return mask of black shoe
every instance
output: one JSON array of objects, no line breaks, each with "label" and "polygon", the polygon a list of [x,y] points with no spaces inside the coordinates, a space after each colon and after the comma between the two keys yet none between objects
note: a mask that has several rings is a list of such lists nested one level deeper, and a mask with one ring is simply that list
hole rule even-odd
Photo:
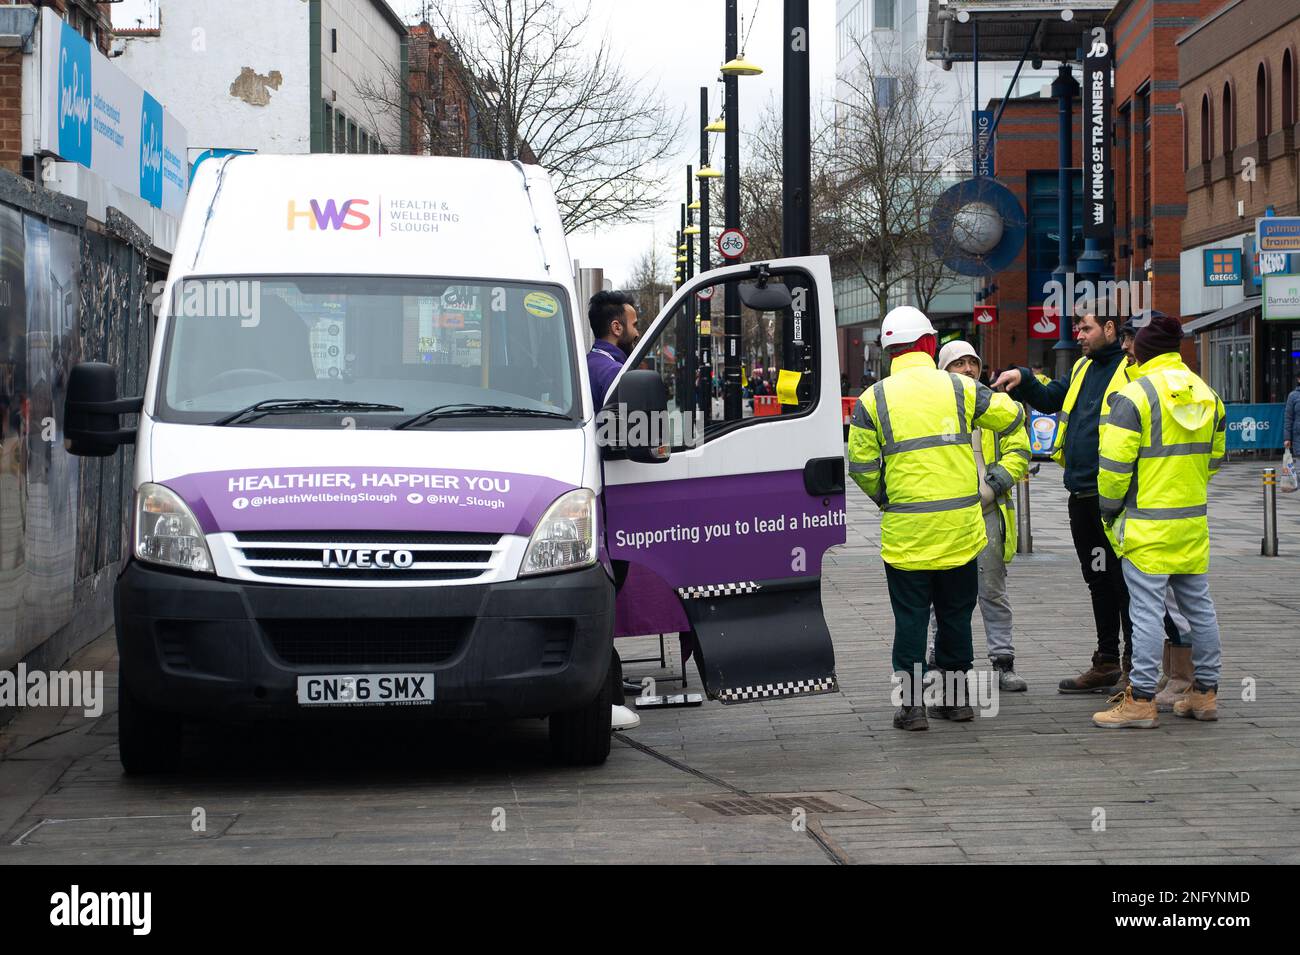
[{"label": "black shoe", "polygon": [[[974,720],[974,709],[967,703],[962,703],[955,705],[949,703],[946,693],[949,681],[949,673],[943,673],[944,703],[940,705],[927,707],[929,715],[935,718],[958,722]],[[958,673],[958,679],[966,680],[966,673]]]},{"label": "black shoe", "polygon": [[928,715],[938,719],[943,719],[958,722],[964,722],[973,720],[975,715],[973,707],[966,705],[959,705],[953,706],[944,705],[928,707]]},{"label": "black shoe", "polygon": [[922,730],[928,730],[928,722],[924,706],[900,706],[896,711],[893,718],[893,726],[899,729],[911,731]]}]

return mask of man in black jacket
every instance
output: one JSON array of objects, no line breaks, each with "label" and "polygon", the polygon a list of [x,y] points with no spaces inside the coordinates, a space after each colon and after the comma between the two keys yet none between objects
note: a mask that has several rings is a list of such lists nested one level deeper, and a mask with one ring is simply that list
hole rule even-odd
[{"label": "man in black jacket", "polygon": [[[1128,593],[1119,561],[1105,533],[1099,511],[1097,492],[1099,429],[1109,395],[1128,383],[1124,370],[1126,357],[1119,341],[1119,318],[1096,316],[1091,306],[1084,306],[1074,331],[1084,357],[1077,361],[1069,377],[1043,385],[1025,368],[1014,368],[1002,373],[993,385],[1043,413],[1060,413],[1057,448],[1052,457],[1064,466],[1064,484],[1070,493],[1068,505],[1071,533],[1084,579],[1090,591],[1098,642],[1091,667],[1078,676],[1061,680],[1058,687],[1061,693],[1107,693],[1124,678],[1131,649],[1132,626],[1128,611]],[[1126,651],[1122,670],[1119,635],[1122,629]]]}]

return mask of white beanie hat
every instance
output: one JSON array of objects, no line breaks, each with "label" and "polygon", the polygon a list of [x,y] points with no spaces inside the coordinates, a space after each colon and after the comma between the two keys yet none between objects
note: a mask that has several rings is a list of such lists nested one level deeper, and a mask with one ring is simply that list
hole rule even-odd
[{"label": "white beanie hat", "polygon": [[957,340],[945,344],[939,352],[936,364],[939,370],[946,370],[951,363],[962,357],[971,356],[980,362],[980,357],[971,344],[965,341]]}]

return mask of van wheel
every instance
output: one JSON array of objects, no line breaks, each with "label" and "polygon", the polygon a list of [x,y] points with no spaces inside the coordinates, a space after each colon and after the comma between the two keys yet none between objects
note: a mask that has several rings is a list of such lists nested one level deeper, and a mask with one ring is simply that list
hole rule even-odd
[{"label": "van wheel", "polygon": [[180,767],[182,754],[183,720],[178,716],[160,711],[139,701],[123,684],[119,684],[118,726],[119,758],[126,775],[141,775],[173,772]]},{"label": "van wheel", "polygon": [[616,653],[611,650],[612,661],[600,691],[592,702],[577,710],[552,714],[549,719],[549,738],[553,760],[566,765],[599,765],[605,762],[610,751],[612,728],[611,714],[613,704],[621,702],[621,670]]}]

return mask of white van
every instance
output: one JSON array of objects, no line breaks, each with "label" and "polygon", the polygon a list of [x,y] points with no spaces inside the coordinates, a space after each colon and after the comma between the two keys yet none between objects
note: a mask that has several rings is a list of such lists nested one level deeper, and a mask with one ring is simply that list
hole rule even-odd
[{"label": "white van", "polygon": [[819,601],[822,554],[844,540],[844,489],[837,360],[828,261],[820,256],[722,268],[681,289],[646,330],[608,398],[624,426],[640,416],[687,415],[708,402],[707,380],[710,303],[721,330],[724,299],[784,349],[781,407],[657,436],[632,427],[602,429],[587,383],[585,303],[577,302],[561,220],[544,170],[515,163],[415,156],[231,156],[203,164],[195,176],[163,296],[144,397],[119,399],[111,365],[76,365],[69,380],[64,431],[72,453],[101,456],[134,442],[134,544],[116,588],[121,760],[128,773],[175,768],[185,720],[396,717],[548,717],[554,754],[569,763],[600,763],[609,752],[611,704],[623,702],[612,641],[616,630],[685,634],[711,696],[729,703],[834,690],[834,657]]}]

